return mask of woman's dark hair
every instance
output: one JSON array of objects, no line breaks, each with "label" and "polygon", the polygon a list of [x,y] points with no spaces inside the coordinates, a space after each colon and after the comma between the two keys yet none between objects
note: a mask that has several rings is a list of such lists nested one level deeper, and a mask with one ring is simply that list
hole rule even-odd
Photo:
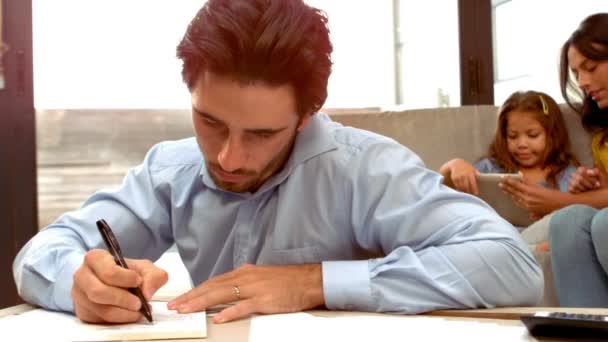
[{"label": "woman's dark hair", "polygon": [[576,166],[581,165],[571,151],[568,131],[561,111],[555,100],[545,93],[533,91],[514,92],[499,108],[496,134],[488,150],[488,157],[494,160],[496,164],[508,173],[518,172],[520,167],[509,151],[507,140],[507,130],[509,114],[513,111],[529,112],[533,113],[535,120],[539,122],[546,132],[546,147],[541,160],[542,168],[550,168],[546,179],[552,187],[557,187],[557,176],[571,164]]},{"label": "woman's dark hair", "polygon": [[330,41],[326,15],[320,10],[310,7],[300,0],[208,0],[190,23],[182,40],[177,47],[177,57],[182,60],[182,78],[191,91],[202,74],[207,71],[232,78],[244,84],[260,82],[273,86],[291,85],[294,90],[299,115],[317,112],[323,105],[327,97],[327,86],[332,67],[331,54],[333,48]]},{"label": "woman's dark hair", "polygon": [[581,116],[582,123],[586,130],[592,133],[608,128],[608,109],[600,109],[595,101],[581,90],[577,82],[573,77],[570,67],[568,57],[568,52],[570,47],[574,47],[585,57],[593,61],[608,61],[608,13],[597,13],[584,19],[563,45],[561,49],[560,62],[560,85],[562,94],[567,104]]}]

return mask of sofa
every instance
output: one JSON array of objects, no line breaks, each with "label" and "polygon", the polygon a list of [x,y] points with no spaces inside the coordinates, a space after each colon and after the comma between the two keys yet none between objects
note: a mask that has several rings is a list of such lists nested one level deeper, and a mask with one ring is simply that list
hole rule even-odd
[{"label": "sofa", "polygon": [[[46,110],[37,112],[39,215],[41,228],[54,220],[60,213],[77,208],[92,192],[101,187],[118,185],[128,167],[139,164],[146,151],[157,141],[185,138],[193,134],[188,110]],[[461,107],[413,110],[345,109],[325,111],[335,120],[350,126],[362,128],[388,136],[403,144],[418,154],[429,168],[436,170],[447,160],[457,157],[473,162],[484,154],[495,131],[497,107],[493,106],[463,106]],[[566,106],[562,106],[569,131],[574,153],[584,165],[592,165],[589,143],[591,138],[583,129],[576,114]],[[541,306],[557,306],[555,295],[549,254],[545,252],[535,252],[535,256],[542,267],[545,277],[545,291]],[[184,275],[183,266],[170,262],[163,265],[178,274]],[[171,274],[171,282],[187,281],[183,276],[175,277]],[[178,289],[180,284],[171,283],[170,287]],[[163,260],[176,259],[174,255]]]}]

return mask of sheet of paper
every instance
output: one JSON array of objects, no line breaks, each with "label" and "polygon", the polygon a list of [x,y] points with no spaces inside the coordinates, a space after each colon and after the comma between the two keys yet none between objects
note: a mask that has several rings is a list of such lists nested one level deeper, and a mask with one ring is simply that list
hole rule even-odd
[{"label": "sheet of paper", "polygon": [[192,284],[190,276],[179,255],[174,245],[170,250],[164,253],[155,263],[155,265],[169,272],[169,279],[167,283],[156,292],[152,298],[153,301],[169,301],[182,294],[188,291],[192,288]]},{"label": "sheet of paper", "polygon": [[43,341],[63,342],[86,341],[117,341],[201,338],[206,338],[206,317],[205,312],[190,314],[182,314],[166,309],[166,302],[152,302],[154,323],[149,323],[143,317],[140,322],[128,324],[100,325],[83,323],[73,315],[39,309],[26,312],[22,314],[6,317],[0,320],[0,330],[6,336],[19,336],[19,340],[28,341],[38,340]]},{"label": "sheet of paper", "polygon": [[492,323],[481,323],[473,321],[458,321],[432,317],[410,316],[364,315],[336,317],[320,317],[305,313],[296,313],[253,317],[251,322],[249,342],[282,342],[287,340],[291,342],[328,341],[347,341],[351,342],[388,341],[476,341],[537,341],[528,334],[525,327],[520,325],[514,326],[500,325]]},{"label": "sheet of paper", "polygon": [[190,290],[192,288],[181,284],[169,283],[162,287],[153,295],[152,300],[162,302],[167,302]]}]

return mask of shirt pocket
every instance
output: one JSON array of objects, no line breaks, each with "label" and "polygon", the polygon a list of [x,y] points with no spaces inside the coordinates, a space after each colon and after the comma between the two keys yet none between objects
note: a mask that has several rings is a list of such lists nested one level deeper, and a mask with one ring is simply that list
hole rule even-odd
[{"label": "shirt pocket", "polygon": [[287,249],[275,249],[269,252],[268,259],[266,263],[276,265],[302,264],[311,263],[319,263],[322,261],[321,258],[320,248],[317,246],[306,246],[308,247],[303,247]]}]

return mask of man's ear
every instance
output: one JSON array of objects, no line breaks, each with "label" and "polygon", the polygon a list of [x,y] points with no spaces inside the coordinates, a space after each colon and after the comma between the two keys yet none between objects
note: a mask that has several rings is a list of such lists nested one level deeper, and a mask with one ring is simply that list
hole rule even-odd
[{"label": "man's ear", "polygon": [[296,130],[299,132],[303,130],[305,128],[309,121],[312,115],[312,113],[307,113],[300,117],[298,125]]}]

